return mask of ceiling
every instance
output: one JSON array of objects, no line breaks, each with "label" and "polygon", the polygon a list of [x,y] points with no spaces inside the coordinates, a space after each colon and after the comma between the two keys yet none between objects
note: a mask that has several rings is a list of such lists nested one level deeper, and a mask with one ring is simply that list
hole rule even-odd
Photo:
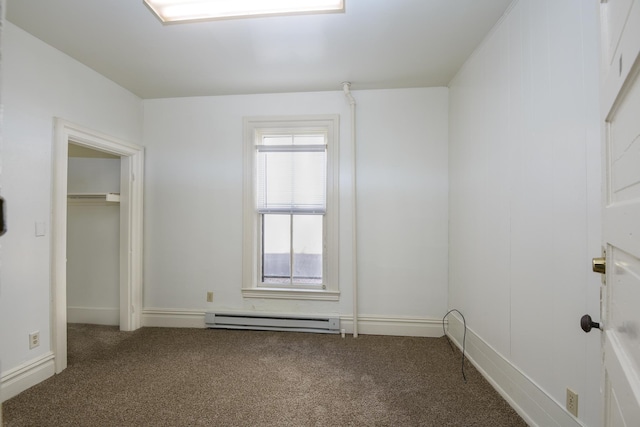
[{"label": "ceiling", "polygon": [[346,0],[346,13],[271,17],[163,25],[140,0],[7,0],[7,20],[91,68],[144,99],[174,97],[312,91],[340,90],[342,81],[351,81],[353,90],[392,88],[446,86],[464,62],[503,14],[512,0]]}]

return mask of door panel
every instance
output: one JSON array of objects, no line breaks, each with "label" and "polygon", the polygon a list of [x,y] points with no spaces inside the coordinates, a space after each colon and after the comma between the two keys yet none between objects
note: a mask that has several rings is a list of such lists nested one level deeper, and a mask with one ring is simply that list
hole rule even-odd
[{"label": "door panel", "polygon": [[601,9],[601,25],[602,57],[602,88],[601,99],[603,112],[609,112],[636,61],[640,47],[640,0],[602,0]]},{"label": "door panel", "polygon": [[636,374],[640,372],[640,311],[639,307],[640,299],[640,259],[618,249],[610,246],[611,258],[614,262],[613,269],[615,270],[612,274],[614,281],[609,283],[609,315],[607,327],[607,338],[613,341],[625,356],[630,370]]},{"label": "door panel", "polygon": [[636,427],[640,418],[640,405],[637,399],[639,394],[637,373],[625,368],[625,354],[619,350],[620,346],[615,343],[615,338],[611,339],[607,339],[604,350],[606,371],[605,372],[605,426],[610,427]]},{"label": "door panel", "polygon": [[607,263],[602,306],[604,325],[603,339],[605,426],[637,426],[640,419],[640,0],[603,0],[601,4],[601,19],[603,58],[601,97],[604,131],[605,176],[603,222],[603,245],[606,249]]},{"label": "door panel", "polygon": [[608,30],[603,40],[603,46],[605,49],[604,56],[609,66],[611,66],[618,50],[620,39],[622,35],[630,9],[634,0],[615,0],[603,2],[607,5],[603,14],[603,25]]},{"label": "door panel", "polygon": [[617,98],[605,120],[606,137],[605,142],[606,161],[605,170],[607,184],[605,188],[604,233],[607,242],[631,254],[640,254],[640,221],[634,220],[640,217],[640,63],[638,63]]},{"label": "door panel", "polygon": [[611,198],[608,203],[617,203],[640,198],[640,168],[633,165],[640,165],[640,86],[638,82],[638,75],[634,77],[630,88],[609,120],[609,145],[608,149],[610,181],[611,185]]}]

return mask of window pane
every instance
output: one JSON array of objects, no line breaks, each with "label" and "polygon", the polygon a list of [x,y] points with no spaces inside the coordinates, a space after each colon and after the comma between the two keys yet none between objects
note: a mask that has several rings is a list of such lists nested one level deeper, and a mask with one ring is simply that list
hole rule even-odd
[{"label": "window pane", "polygon": [[293,268],[294,282],[303,283],[322,284],[323,256],[323,215],[293,215],[293,249],[294,253]]},{"label": "window pane", "polygon": [[264,213],[306,212],[313,213],[324,213],[326,209],[326,151],[284,151],[280,152],[257,152],[257,208],[259,212]]},{"label": "window pane", "polygon": [[290,283],[291,261],[290,253],[291,241],[290,225],[291,215],[262,215],[263,220],[262,265],[262,282],[272,284]]},{"label": "window pane", "polygon": [[321,134],[315,135],[309,134],[311,135],[293,135],[293,145],[322,145],[326,144],[325,135]]},{"label": "window pane", "polygon": [[266,135],[262,136],[262,145],[326,145],[326,136],[323,134],[290,134],[288,135]]},{"label": "window pane", "polygon": [[268,136],[263,136],[262,141],[262,145],[292,145],[293,141],[293,135],[266,135]]}]

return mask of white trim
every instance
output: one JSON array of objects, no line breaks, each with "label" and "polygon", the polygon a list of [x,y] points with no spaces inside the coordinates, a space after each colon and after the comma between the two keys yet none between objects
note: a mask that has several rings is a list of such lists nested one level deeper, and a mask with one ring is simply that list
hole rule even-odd
[{"label": "white trim", "polygon": [[[243,271],[242,293],[243,297],[329,300],[336,302],[339,298],[339,205],[340,195],[339,162],[340,158],[339,133],[339,115],[303,115],[299,116],[276,116],[244,117],[243,122]],[[280,289],[262,286],[258,287],[259,258],[258,253],[259,217],[256,213],[256,195],[254,179],[255,167],[255,140],[256,134],[267,130],[272,131],[290,132],[294,129],[315,130],[321,131],[327,135],[327,211],[324,219],[325,229],[325,258],[323,264],[323,283],[325,294],[314,294],[326,296],[317,298],[306,292],[284,292]]]},{"label": "white trim", "polygon": [[55,357],[56,374],[67,368],[67,360],[66,249],[67,243],[67,192],[68,142],[121,157],[120,250],[120,330],[131,331],[141,326],[142,291],[143,210],[144,148],[73,124],[56,117],[54,123],[52,194],[51,277],[51,349]]},{"label": "white trim", "polygon": [[205,312],[201,310],[191,310],[162,308],[151,308],[142,310],[142,326],[147,327],[187,328],[205,328]]},{"label": "white trim", "polygon": [[[436,337],[443,336],[442,320],[433,318],[398,316],[382,316],[364,315],[358,317],[358,326],[361,334],[400,336]],[[164,308],[149,308],[142,311],[142,326],[147,327],[205,328],[205,310],[191,310]],[[340,328],[351,334],[353,327],[353,316],[338,316],[340,320]],[[271,315],[276,314],[284,316],[292,316],[301,315],[298,313],[250,312],[257,315]],[[224,313],[231,314],[235,313],[247,315],[247,311],[228,310],[224,308]],[[323,316],[336,317],[335,313],[315,313]],[[206,311],[216,311],[212,307]]]},{"label": "white trim", "polygon": [[334,301],[339,301],[340,292],[310,289],[293,289],[271,288],[259,287],[261,288],[243,288],[242,293],[243,297],[248,298],[282,299],[311,300]]},{"label": "white trim", "polygon": [[[481,338],[473,330],[467,329],[466,340],[466,357],[498,392],[530,426],[551,426],[584,427],[582,423],[570,414],[563,406],[547,393],[523,372],[505,358]],[[447,334],[458,347],[462,349],[463,322],[453,313],[448,319],[448,325]]]},{"label": "white trim", "polygon": [[[437,338],[443,336],[442,319],[404,316],[377,316],[362,314],[358,314],[357,319],[358,334],[373,335],[408,336]],[[353,333],[353,316],[341,316],[340,319],[341,328],[347,333]]]},{"label": "white trim", "polygon": [[0,402],[3,402],[11,398],[54,375],[55,373],[54,355],[51,351],[47,353],[12,369],[3,374],[0,383]]},{"label": "white trim", "polygon": [[67,306],[67,323],[79,323],[118,326],[120,323],[120,309],[116,307],[115,308],[95,307],[89,307]]}]

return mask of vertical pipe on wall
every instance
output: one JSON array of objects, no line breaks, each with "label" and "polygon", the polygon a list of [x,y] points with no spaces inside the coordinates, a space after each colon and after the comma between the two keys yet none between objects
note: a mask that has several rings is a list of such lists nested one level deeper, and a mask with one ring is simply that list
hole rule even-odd
[{"label": "vertical pipe on wall", "polygon": [[352,153],[352,249],[353,247],[352,256],[353,298],[353,336],[357,339],[358,333],[358,297],[357,299],[358,285],[357,258],[357,196],[356,173],[356,102],[350,91],[351,82],[343,82],[342,84],[344,93],[349,103],[351,112],[351,131]]},{"label": "vertical pipe on wall", "polygon": [[[0,0],[0,52],[2,44],[1,42],[2,38],[2,30],[4,26],[5,12],[5,0]],[[0,107],[0,146],[2,145],[2,110]],[[2,401],[0,401],[0,425],[3,425],[2,418]],[[2,365],[0,360],[0,372],[2,372]],[[0,172],[2,165],[0,162]],[[3,104],[0,101],[0,106]],[[1,189],[1,182],[0,184],[0,191]],[[1,213],[4,215],[4,212]],[[4,219],[3,224],[4,226]],[[0,77],[1,73],[0,71]],[[1,54],[0,57],[1,59]]]}]

